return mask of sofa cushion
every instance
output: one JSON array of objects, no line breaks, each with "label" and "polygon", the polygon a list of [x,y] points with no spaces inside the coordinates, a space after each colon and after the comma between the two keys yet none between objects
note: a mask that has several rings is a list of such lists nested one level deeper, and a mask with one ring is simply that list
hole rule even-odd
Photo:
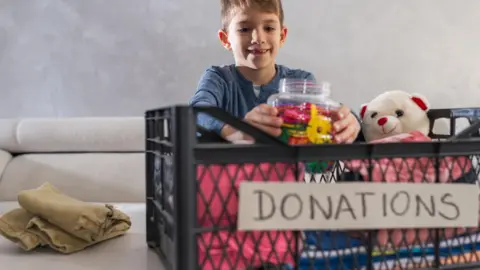
[{"label": "sofa cushion", "polygon": [[[146,212],[144,203],[132,204],[121,203],[114,205],[131,217],[132,222],[132,226],[128,232],[123,236],[115,238],[88,248],[82,251],[65,256],[59,253],[53,252],[49,249],[30,252],[25,252],[8,240],[0,236],[0,255],[1,269],[34,269],[39,270],[62,269],[78,270],[85,269],[94,270],[115,269],[119,270],[142,269],[148,269],[163,270],[165,269],[157,255],[153,251],[149,249],[146,242],[145,221]],[[0,202],[0,215],[19,206],[14,202]]]},{"label": "sofa cushion", "polygon": [[145,155],[141,153],[79,153],[77,154],[28,154],[17,156],[11,160],[6,168],[0,181],[0,201],[16,200],[18,194],[21,190],[35,188],[46,182],[50,182],[69,195],[85,201],[112,202],[145,202]]},{"label": "sofa cushion", "polygon": [[79,117],[77,118],[36,118],[16,120],[4,120],[0,121],[0,148],[15,153],[50,152],[79,152],[144,151],[145,137],[144,118],[140,117]]}]

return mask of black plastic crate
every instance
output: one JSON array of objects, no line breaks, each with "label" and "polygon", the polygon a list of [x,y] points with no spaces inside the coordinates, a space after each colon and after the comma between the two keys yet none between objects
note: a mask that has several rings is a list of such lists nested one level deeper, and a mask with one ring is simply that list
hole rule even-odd
[{"label": "black plastic crate", "polygon": [[[456,162],[462,158],[470,162],[470,168],[458,167],[462,176],[452,180],[470,184],[476,190],[479,172],[480,142],[475,139],[479,134],[479,108],[437,109],[429,112],[433,128],[434,121],[445,117],[450,124],[450,134],[429,134],[435,138],[443,141],[405,144],[395,143],[370,145],[362,143],[347,145],[289,146],[216,108],[194,108],[187,106],[175,106],[147,111],[145,116],[146,126],[146,164],[147,242],[150,247],[156,250],[167,269],[379,269],[406,269],[404,264],[421,269],[462,269],[480,267],[480,251],[476,254],[477,242],[480,248],[480,238],[475,227],[463,237],[463,246],[459,249],[465,254],[456,254],[452,243],[445,245],[440,241],[446,237],[450,240],[460,231],[449,229],[413,230],[385,234],[386,230],[370,230],[360,231],[344,230],[288,231],[276,233],[259,232],[257,238],[263,233],[271,238],[263,238],[263,242],[247,243],[244,237],[251,236],[249,232],[236,231],[235,202],[238,195],[237,187],[220,197],[220,188],[211,182],[221,175],[237,182],[249,175],[257,181],[305,181],[315,185],[323,185],[333,182],[352,181],[372,181],[373,171],[371,165],[373,161],[403,160],[412,167],[426,160],[433,169],[434,182],[440,182],[443,162],[447,157]],[[195,121],[197,113],[206,113],[247,133],[256,139],[256,143],[249,145],[236,145],[225,141],[215,134],[204,130],[196,125]],[[327,173],[320,175],[320,181],[310,181],[299,164],[315,161],[334,161],[334,167]],[[345,169],[350,160],[367,160],[367,174]],[[466,118],[471,125],[460,133],[455,130],[456,122],[459,118]],[[223,259],[223,267],[207,267],[213,264],[213,245],[216,249],[216,262]],[[242,252],[231,249],[229,261],[222,246],[237,246]],[[268,251],[258,251],[258,244],[275,246]],[[378,242],[382,238],[390,243],[389,250]],[[253,254],[264,254],[254,264],[251,259]],[[253,249],[250,257],[244,255],[246,246]],[[275,245],[281,241],[289,247],[283,250]],[[453,264],[446,261],[458,259],[464,261]],[[278,262],[293,262],[293,265],[279,265]],[[271,263],[260,261],[271,258]],[[417,249],[410,248],[414,243]],[[410,242],[405,239],[409,234]],[[422,243],[416,241],[422,237]],[[243,259],[243,266],[238,265]],[[217,219],[211,220],[214,215]]]}]

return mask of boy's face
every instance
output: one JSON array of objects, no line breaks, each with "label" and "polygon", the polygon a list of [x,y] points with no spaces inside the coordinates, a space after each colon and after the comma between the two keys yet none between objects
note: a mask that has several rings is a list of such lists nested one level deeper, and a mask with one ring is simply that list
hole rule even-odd
[{"label": "boy's face", "polygon": [[254,69],[261,69],[275,64],[275,58],[279,49],[285,41],[287,30],[286,28],[282,28],[277,15],[272,13],[267,13],[252,9],[247,10],[239,10],[232,19],[227,31],[219,31],[219,38],[225,48],[232,51],[237,65],[244,66]]}]

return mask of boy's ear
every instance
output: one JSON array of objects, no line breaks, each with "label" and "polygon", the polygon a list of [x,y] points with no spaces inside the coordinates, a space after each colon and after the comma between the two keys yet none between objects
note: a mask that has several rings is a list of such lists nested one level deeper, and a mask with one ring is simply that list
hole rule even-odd
[{"label": "boy's ear", "polygon": [[231,46],[229,41],[228,40],[228,36],[227,32],[223,30],[219,30],[218,33],[218,37],[223,47],[228,50],[231,50]]},{"label": "boy's ear", "polygon": [[281,34],[280,45],[283,46],[285,42],[287,37],[288,29],[286,26],[283,26],[281,30]]}]

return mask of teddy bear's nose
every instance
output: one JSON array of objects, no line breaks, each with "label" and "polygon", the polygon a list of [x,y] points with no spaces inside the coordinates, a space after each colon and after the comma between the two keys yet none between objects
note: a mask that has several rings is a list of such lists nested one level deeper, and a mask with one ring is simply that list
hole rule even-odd
[{"label": "teddy bear's nose", "polygon": [[382,126],[386,124],[387,120],[387,118],[385,117],[381,117],[383,118],[378,119],[378,121],[377,121],[380,126]]}]

